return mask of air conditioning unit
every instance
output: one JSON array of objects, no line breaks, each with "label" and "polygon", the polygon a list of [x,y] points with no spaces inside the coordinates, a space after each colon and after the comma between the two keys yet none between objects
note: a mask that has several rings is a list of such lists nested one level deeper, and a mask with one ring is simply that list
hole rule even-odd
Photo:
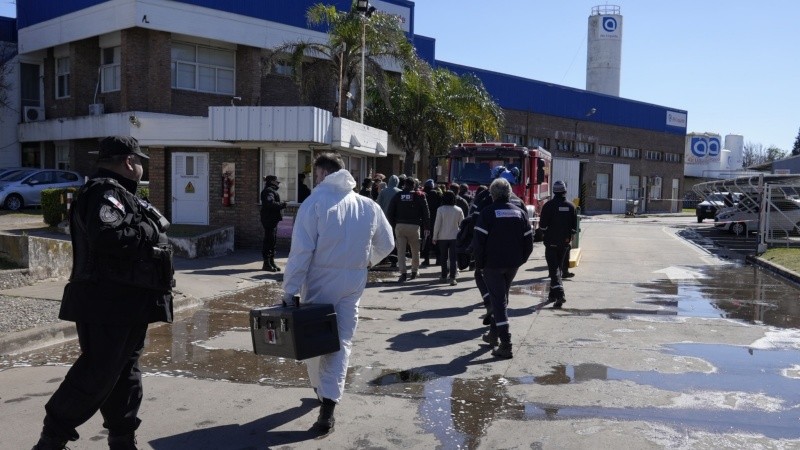
[{"label": "air conditioning unit", "polygon": [[25,106],[23,112],[24,117],[24,122],[33,122],[45,120],[45,108],[39,107]]}]

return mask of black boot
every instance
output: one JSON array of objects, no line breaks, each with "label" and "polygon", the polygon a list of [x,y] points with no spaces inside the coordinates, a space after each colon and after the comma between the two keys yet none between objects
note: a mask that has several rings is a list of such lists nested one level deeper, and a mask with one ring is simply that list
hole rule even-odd
[{"label": "black boot", "polygon": [[273,273],[274,272],[278,272],[282,270],[277,266],[275,262],[274,257],[270,257],[269,260],[269,264],[271,265]]},{"label": "black boot", "polygon": [[60,450],[67,449],[66,444],[68,442],[65,438],[64,440],[55,438],[42,434],[39,440],[32,450]]},{"label": "black boot", "polygon": [[502,341],[499,346],[491,352],[492,355],[498,358],[508,359],[513,358],[512,348],[512,344],[510,342],[506,343]]},{"label": "black boot", "polygon": [[109,435],[108,439],[109,450],[137,450],[136,444],[137,444],[134,433],[129,433],[131,434],[113,436]]},{"label": "black boot", "polygon": [[323,397],[318,418],[313,427],[314,430],[324,433],[327,433],[333,429],[335,423],[334,414],[334,410],[336,406],[336,402]]},{"label": "black boot", "polygon": [[277,272],[273,268],[269,261],[269,258],[266,258],[263,263],[262,268],[262,270],[269,272]]}]

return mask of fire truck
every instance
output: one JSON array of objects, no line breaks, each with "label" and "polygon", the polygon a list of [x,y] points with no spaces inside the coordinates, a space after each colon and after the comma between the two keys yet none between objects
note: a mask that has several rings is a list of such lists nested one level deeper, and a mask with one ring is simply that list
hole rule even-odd
[{"label": "fire truck", "polygon": [[542,206],[550,197],[550,177],[552,166],[552,155],[542,147],[530,148],[511,143],[496,143],[464,143],[456,145],[449,150],[447,179],[448,183],[468,184],[472,192],[480,185],[489,185],[495,177],[497,169],[501,165],[516,175],[511,183],[513,192],[525,202],[531,222],[537,222]]}]

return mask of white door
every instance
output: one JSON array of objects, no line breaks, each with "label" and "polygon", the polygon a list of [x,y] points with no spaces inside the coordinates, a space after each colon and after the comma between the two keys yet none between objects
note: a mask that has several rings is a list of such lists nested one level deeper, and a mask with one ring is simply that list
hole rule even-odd
[{"label": "white door", "polygon": [[209,184],[208,153],[172,153],[172,218],[174,223],[181,224],[207,225],[209,218]]},{"label": "white door", "polygon": [[613,164],[612,185],[611,193],[612,199],[612,214],[624,214],[626,206],[626,196],[628,185],[630,181],[630,166],[627,164]]},{"label": "white door", "polygon": [[678,213],[681,201],[679,197],[679,179],[672,179],[671,202],[672,203],[671,210],[672,213]]},{"label": "white door", "polygon": [[553,158],[553,168],[551,178],[552,182],[560,180],[564,182],[567,188],[566,199],[574,202],[575,198],[579,198],[580,188],[579,184],[580,174],[580,161],[575,159]]}]

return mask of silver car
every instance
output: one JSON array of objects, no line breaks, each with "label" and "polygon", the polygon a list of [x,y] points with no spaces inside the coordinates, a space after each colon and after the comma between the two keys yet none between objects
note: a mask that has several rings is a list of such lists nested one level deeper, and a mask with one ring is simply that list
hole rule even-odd
[{"label": "silver car", "polygon": [[84,183],[84,178],[76,172],[52,169],[36,169],[29,168],[14,171],[0,177],[0,203],[4,208],[15,211],[27,206],[41,205],[41,192],[45,189],[55,189],[71,187],[81,187]]}]

